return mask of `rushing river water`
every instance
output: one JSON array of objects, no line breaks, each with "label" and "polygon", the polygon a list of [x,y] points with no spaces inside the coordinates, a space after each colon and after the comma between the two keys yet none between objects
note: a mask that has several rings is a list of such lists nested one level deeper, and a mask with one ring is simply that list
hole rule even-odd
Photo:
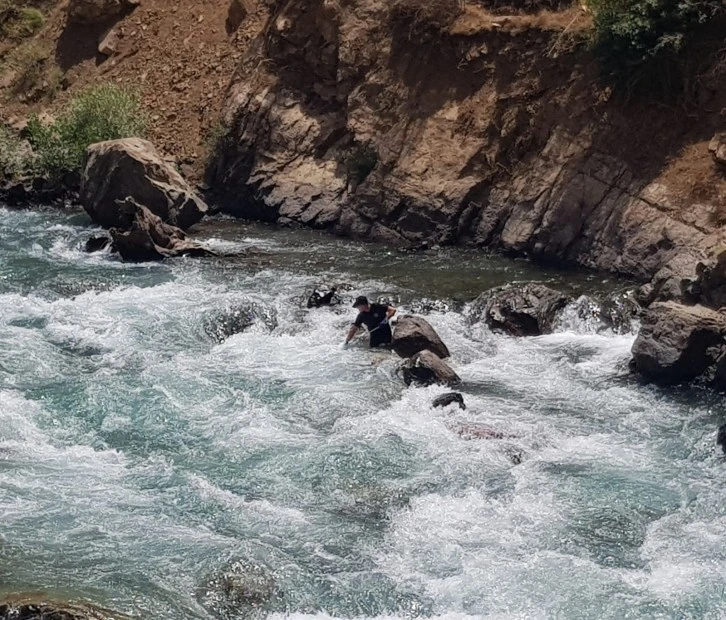
[{"label": "rushing river water", "polygon": [[[44,591],[55,597],[89,601],[139,618],[335,617],[538,618],[726,618],[726,468],[713,443],[722,408],[714,395],[660,391],[631,381],[626,368],[633,335],[615,335],[571,314],[554,335],[528,339],[503,337],[464,320],[459,307],[483,289],[512,280],[553,280],[580,292],[611,287],[602,277],[537,271],[523,263],[488,258],[463,250],[413,256],[309,233],[210,224],[203,232],[219,248],[256,245],[269,253],[264,265],[250,266],[241,261],[183,260],[144,266],[122,264],[107,254],[87,255],[79,249],[92,230],[83,215],[0,210],[0,589],[5,593]],[[433,409],[430,404],[441,388],[405,389],[394,373],[398,361],[389,355],[340,345],[354,312],[351,308],[303,310],[304,293],[322,281],[350,283],[348,294],[379,294],[417,311],[433,306],[427,317],[450,347],[468,409]],[[241,314],[257,317],[249,328],[224,340],[218,330]],[[470,435],[480,424],[499,430],[506,438],[485,440]],[[257,608],[235,598],[240,589],[259,598]]]}]

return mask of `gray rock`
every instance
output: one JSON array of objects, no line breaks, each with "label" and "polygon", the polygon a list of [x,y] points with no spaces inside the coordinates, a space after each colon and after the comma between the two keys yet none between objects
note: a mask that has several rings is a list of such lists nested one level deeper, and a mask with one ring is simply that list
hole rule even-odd
[{"label": "gray rock", "polygon": [[719,380],[716,375],[716,367],[724,351],[726,328],[726,315],[702,306],[687,306],[674,302],[657,302],[652,305],[644,315],[641,329],[632,349],[634,370],[650,379],[663,384],[675,384],[689,381],[702,377],[707,380]]},{"label": "gray rock", "polygon": [[450,352],[433,328],[424,318],[405,315],[398,320],[394,329],[391,347],[400,357],[407,358],[425,350],[431,351],[440,358],[444,359],[450,357]]},{"label": "gray rock", "polygon": [[462,394],[457,392],[453,392],[451,393],[447,393],[439,396],[432,401],[432,406],[435,408],[441,407],[445,407],[452,404],[457,404],[460,409],[465,410],[466,408],[465,402]]},{"label": "gray rock", "polygon": [[114,247],[124,260],[135,262],[153,261],[178,256],[215,256],[214,253],[189,240],[181,229],[165,223],[148,209],[131,198],[121,201],[117,201],[117,211],[125,224],[125,228],[111,228],[110,232]]},{"label": "gray rock", "polygon": [[726,166],[726,132],[718,132],[712,139],[709,144],[709,150],[715,162],[723,166]]},{"label": "gray rock", "polygon": [[484,321],[491,329],[517,336],[535,336],[551,332],[557,315],[571,299],[568,295],[539,284],[525,284],[523,285],[509,285],[489,290],[478,297],[469,308],[467,315],[472,322]]},{"label": "gray rock", "polygon": [[166,223],[185,229],[202,219],[208,210],[207,206],[172,166],[162,158],[150,142],[137,138],[100,142],[89,147],[84,171],[81,179],[80,202],[93,220],[105,228],[129,228],[130,222],[117,207],[117,202],[130,197],[147,208]]},{"label": "gray rock", "polygon": [[399,368],[399,370],[407,386],[414,384],[422,385],[426,386],[436,384],[445,385],[451,387],[460,383],[462,379],[443,360],[434,353],[428,350],[424,350],[416,354],[404,362]]},{"label": "gray rock", "polygon": [[119,617],[111,612],[94,606],[67,602],[46,600],[33,597],[18,596],[4,601],[0,601],[0,620],[112,620]]}]

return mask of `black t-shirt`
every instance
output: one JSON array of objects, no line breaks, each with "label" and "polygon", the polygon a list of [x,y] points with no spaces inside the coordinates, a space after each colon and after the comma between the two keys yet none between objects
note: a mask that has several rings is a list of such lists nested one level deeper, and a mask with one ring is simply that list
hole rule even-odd
[{"label": "black t-shirt", "polygon": [[371,331],[379,326],[382,321],[386,318],[386,314],[389,307],[388,305],[376,304],[375,303],[370,305],[370,310],[367,312],[360,312],[354,323],[356,327],[360,327],[364,325]]}]

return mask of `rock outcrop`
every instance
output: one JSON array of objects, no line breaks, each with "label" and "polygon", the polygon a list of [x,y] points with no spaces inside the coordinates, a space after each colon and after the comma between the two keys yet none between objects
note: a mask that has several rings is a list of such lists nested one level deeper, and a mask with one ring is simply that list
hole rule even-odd
[{"label": "rock outcrop", "polygon": [[663,384],[677,384],[697,379],[721,387],[726,386],[726,314],[701,306],[687,306],[674,302],[657,302],[652,305],[644,315],[641,329],[632,349],[634,370],[653,381]]},{"label": "rock outcrop", "polygon": [[726,132],[720,132],[715,135],[709,144],[709,151],[716,163],[722,166],[726,166]]},{"label": "rock outcrop", "polygon": [[90,146],[81,182],[80,202],[93,220],[105,228],[127,229],[132,223],[126,218],[134,215],[117,209],[117,202],[130,197],[167,223],[184,230],[202,219],[208,210],[207,205],[189,186],[172,165],[164,161],[150,142],[136,138],[131,138],[98,143]]},{"label": "rock outcrop", "polygon": [[[631,275],[645,281],[686,248],[712,249],[723,222],[722,205],[726,199],[726,180],[708,161],[702,174],[686,189],[675,162],[688,145],[698,145],[697,165],[704,167],[704,114],[688,118],[631,94],[627,100],[597,86],[599,66],[580,46],[562,50],[563,29],[554,22],[535,26],[530,15],[515,15],[495,23],[471,3],[458,3],[446,23],[422,26],[414,14],[401,14],[401,2],[293,0],[283,3],[257,3],[267,19],[244,56],[226,102],[225,123],[230,129],[210,168],[210,180],[224,209],[235,215],[274,222],[280,219],[392,244],[453,243],[492,247],[539,260],[565,262]],[[726,109],[726,88],[721,80],[708,79],[709,110]],[[723,20],[701,33],[700,43],[715,51],[722,47]],[[716,111],[707,123],[717,123]]]},{"label": "rock outcrop", "polygon": [[517,336],[535,336],[551,332],[557,315],[571,299],[568,295],[540,284],[526,284],[522,285],[509,285],[489,290],[478,297],[471,305],[466,314],[472,322],[483,321],[494,330]]},{"label": "rock outcrop", "polygon": [[415,384],[426,386],[436,384],[448,386],[450,387],[459,384],[461,381],[459,377],[450,366],[434,353],[425,349],[408,359],[400,366],[399,371],[406,385],[409,386]]},{"label": "rock outcrop", "polygon": [[126,13],[131,11],[140,4],[140,0],[70,0],[67,8],[68,16],[68,20],[73,23],[92,24],[103,22],[116,18]]},{"label": "rock outcrop", "polygon": [[400,318],[394,328],[391,349],[401,357],[408,358],[424,350],[429,350],[442,359],[450,357],[450,352],[432,326],[424,318],[406,315]]},{"label": "rock outcrop", "polygon": [[438,396],[432,401],[432,405],[434,408],[445,407],[455,403],[460,409],[465,410],[466,407],[462,393],[452,392]]},{"label": "rock outcrop", "polygon": [[113,241],[113,246],[124,260],[135,262],[145,262],[180,256],[216,256],[213,252],[187,239],[186,235],[181,229],[165,223],[162,219],[132,198],[128,198],[123,201],[117,201],[116,208],[119,218],[124,224],[124,228],[110,228],[109,232]]}]

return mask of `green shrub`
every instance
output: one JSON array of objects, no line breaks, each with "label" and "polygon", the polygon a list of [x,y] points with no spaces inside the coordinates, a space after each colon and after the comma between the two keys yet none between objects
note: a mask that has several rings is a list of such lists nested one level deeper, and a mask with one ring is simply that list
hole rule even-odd
[{"label": "green shrub", "polygon": [[710,21],[724,9],[723,0],[589,0],[588,4],[594,19],[594,43],[608,65],[615,69],[636,65],[651,58],[670,53],[677,53],[698,27]]},{"label": "green shrub", "polygon": [[354,180],[358,183],[362,183],[370,174],[375,168],[378,162],[378,153],[372,145],[368,144],[355,144],[350,152],[348,160],[348,178]]},{"label": "green shrub", "polygon": [[21,174],[27,168],[29,163],[26,159],[27,155],[20,140],[10,130],[3,126],[0,126],[0,180],[11,179]]},{"label": "green shrub", "polygon": [[37,156],[37,163],[40,170],[48,174],[55,175],[81,170],[88,145],[107,140],[143,136],[146,125],[146,119],[140,108],[140,100],[137,93],[114,85],[108,84],[92,88],[81,93],[71,102],[66,111],[52,123],[44,124],[36,117],[31,118],[28,128],[29,139]]},{"label": "green shrub", "polygon": [[49,51],[41,45],[32,41],[19,46],[12,52],[7,64],[14,73],[13,83],[13,87],[16,92],[28,91],[34,88],[39,82],[43,72],[43,66],[49,55]]},{"label": "green shrub", "polygon": [[32,7],[19,7],[16,3],[9,0],[0,0],[0,35],[10,39],[20,39],[32,36],[38,32],[44,24],[45,20],[43,13],[37,9]]}]

